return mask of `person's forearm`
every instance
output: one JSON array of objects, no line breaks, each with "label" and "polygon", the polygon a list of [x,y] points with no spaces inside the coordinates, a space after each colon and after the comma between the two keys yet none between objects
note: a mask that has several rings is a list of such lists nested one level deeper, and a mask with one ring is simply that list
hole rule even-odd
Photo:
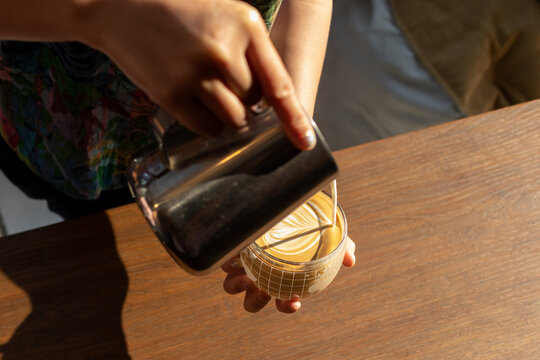
[{"label": "person's forearm", "polygon": [[271,33],[271,37],[283,60],[293,80],[300,100],[308,113],[312,116],[314,109],[316,95],[325,55],[329,29],[331,20],[332,0],[284,0],[281,6]]},{"label": "person's forearm", "polygon": [[96,18],[94,9],[97,2],[92,0],[0,0],[0,39],[5,40],[38,41],[76,41],[91,42],[92,32],[97,33],[100,25],[92,21]]}]

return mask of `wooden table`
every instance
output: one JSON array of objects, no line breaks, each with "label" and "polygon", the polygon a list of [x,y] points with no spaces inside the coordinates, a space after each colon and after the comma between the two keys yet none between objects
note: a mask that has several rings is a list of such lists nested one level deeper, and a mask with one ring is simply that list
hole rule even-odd
[{"label": "wooden table", "polygon": [[223,274],[219,271],[206,277],[192,277],[178,268],[153,235],[134,204],[84,218],[0,239],[0,345],[4,359],[322,359],[452,358],[457,359],[540,359],[540,100],[408,134],[336,152],[342,171],[338,184],[343,207],[348,215],[350,236],[357,242],[357,265],[351,269],[342,269],[334,283],[324,293],[304,301],[300,312],[293,315],[280,314],[271,305],[258,314],[245,313],[242,307],[242,296],[229,296],[222,289]]}]

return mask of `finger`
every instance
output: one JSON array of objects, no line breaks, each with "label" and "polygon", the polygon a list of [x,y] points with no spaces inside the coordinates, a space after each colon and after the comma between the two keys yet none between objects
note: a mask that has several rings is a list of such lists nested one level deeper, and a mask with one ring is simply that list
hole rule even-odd
[{"label": "finger", "polygon": [[246,120],[246,110],[243,104],[235,93],[233,93],[219,78],[212,78],[201,81],[197,94],[200,100],[224,123],[236,127],[242,127],[247,125]]},{"label": "finger", "polygon": [[237,255],[225,262],[221,267],[223,271],[227,273],[231,273],[236,272],[240,270],[243,270],[239,255]]},{"label": "finger", "polygon": [[173,103],[165,104],[163,107],[183,125],[190,130],[205,136],[215,136],[219,134],[223,127],[223,122],[203,104],[201,103],[199,99],[193,97],[188,100],[179,100]]},{"label": "finger", "polygon": [[348,236],[346,241],[347,241],[345,253],[343,261],[343,265],[347,267],[353,267],[356,261],[355,254],[355,250],[356,246],[354,242],[353,242]]},{"label": "finger", "polygon": [[255,81],[245,53],[241,53],[236,56],[234,61],[230,61],[225,64],[223,70],[223,75],[225,83],[230,90],[240,98],[244,105],[248,107],[259,101],[262,95],[259,84]]},{"label": "finger", "polygon": [[282,300],[276,299],[276,307],[280,312],[287,313],[293,313],[299,310],[301,306],[301,305],[300,301],[296,299],[290,300]]},{"label": "finger", "polygon": [[316,144],[316,137],[309,118],[303,109],[296,95],[292,81],[277,51],[270,41],[262,24],[257,24],[253,23],[253,37],[247,50],[247,57],[262,87],[263,94],[274,108],[283,125],[284,129],[288,136],[295,145],[302,150],[308,150],[313,148]]},{"label": "finger", "polygon": [[253,287],[249,287],[246,293],[244,300],[244,307],[246,311],[254,313],[260,311],[271,300],[271,296],[260,290],[254,286]]},{"label": "finger", "polygon": [[248,290],[252,283],[250,279],[245,275],[228,274],[223,283],[223,287],[226,292],[230,294],[236,294]]},{"label": "finger", "polygon": [[263,96],[261,88],[259,81],[255,78],[254,77],[251,88],[249,90],[244,96],[243,101],[246,106],[248,108],[256,104],[261,101],[262,98],[263,100]]}]

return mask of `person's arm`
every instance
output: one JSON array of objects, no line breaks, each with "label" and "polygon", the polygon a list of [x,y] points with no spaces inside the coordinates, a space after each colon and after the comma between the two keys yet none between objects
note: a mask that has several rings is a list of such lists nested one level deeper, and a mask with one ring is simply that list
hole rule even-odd
[{"label": "person's arm", "polygon": [[133,82],[148,94],[152,100],[173,115],[186,127],[203,134],[217,134],[224,123],[234,126],[244,126],[246,102],[254,88],[260,87],[264,96],[275,109],[290,139],[301,149],[309,149],[315,145],[315,136],[309,122],[305,117],[290,77],[268,35],[261,17],[253,7],[237,0],[45,0],[0,0],[0,39],[9,40],[54,41],[79,41],[106,53]]},{"label": "person's arm", "polygon": [[309,114],[313,115],[315,101],[325,55],[331,19],[332,7],[332,0],[284,0],[278,13],[271,34],[271,38],[282,58],[288,71],[292,78],[300,100]]},{"label": "person's arm", "polygon": [[7,40],[36,41],[75,41],[82,40],[80,36],[84,18],[78,18],[82,14],[77,11],[80,1],[70,0],[51,0],[47,1],[25,0],[9,1],[11,0],[0,0],[0,39]]}]

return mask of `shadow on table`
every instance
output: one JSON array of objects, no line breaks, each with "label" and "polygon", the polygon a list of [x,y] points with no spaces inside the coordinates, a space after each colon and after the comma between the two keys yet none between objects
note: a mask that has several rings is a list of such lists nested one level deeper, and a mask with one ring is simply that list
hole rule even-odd
[{"label": "shadow on table", "polygon": [[126,342],[121,323],[122,307],[127,294],[128,284],[127,274],[116,249],[112,228],[106,215],[100,213],[37,230],[0,238],[0,269],[29,296],[33,310],[17,328],[9,341],[0,345],[0,355],[4,360],[21,359],[129,359]]}]

